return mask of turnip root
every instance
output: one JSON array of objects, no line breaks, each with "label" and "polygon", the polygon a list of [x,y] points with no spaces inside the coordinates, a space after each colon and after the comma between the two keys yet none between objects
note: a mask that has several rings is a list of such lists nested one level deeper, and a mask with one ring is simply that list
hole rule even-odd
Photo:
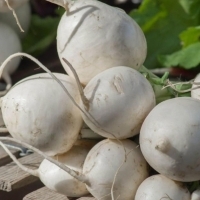
[{"label": "turnip root", "polygon": [[[7,0],[12,8],[14,9],[17,8],[29,0]],[[5,0],[0,0],[0,12],[6,12],[10,11],[7,4]]]},{"label": "turnip root", "polygon": [[95,132],[107,138],[117,139],[123,139],[131,137],[139,133],[142,124],[145,118],[151,110],[155,105],[155,96],[152,87],[148,81],[139,72],[134,69],[127,67],[122,66],[118,66],[106,70],[95,76],[87,85],[84,89],[84,95],[88,101],[88,105],[85,105],[83,99],[82,109],[89,113],[88,115],[82,114],[83,119],[88,126]]},{"label": "turnip root", "polygon": [[167,100],[157,105],[149,114],[146,118],[142,126],[140,133],[140,144],[141,150],[144,156],[147,161],[155,170],[164,175],[174,180],[185,182],[190,182],[200,180],[200,147],[199,143],[200,139],[200,101],[190,97],[180,97],[168,100]]},{"label": "turnip root", "polygon": [[16,14],[20,23],[22,28],[23,28],[24,32],[21,32],[18,25],[17,24],[15,18],[13,17],[13,13],[11,11],[4,13],[0,13],[0,21],[1,21],[7,24],[13,28],[20,38],[23,38],[26,34],[28,30],[30,23],[31,17],[31,13],[30,2],[28,1],[23,4],[15,9]]},{"label": "turnip root", "polygon": [[62,6],[68,11],[62,15],[57,32],[57,49],[62,65],[70,76],[74,76],[66,64],[62,59],[63,57],[69,60],[76,70],[82,84],[86,85],[92,77],[106,69],[116,66],[125,65],[137,69],[142,65],[146,57],[146,53],[147,49],[146,40],[142,31],[133,19],[128,16],[125,12],[120,9],[112,7],[96,0],[78,0],[74,1],[70,0],[65,1],[61,0],[47,0]]},{"label": "turnip root", "polygon": [[[66,152],[72,147],[77,138],[82,125],[82,120],[80,112],[56,81],[51,78],[49,74],[43,73],[42,74],[34,75],[27,78],[14,85],[11,89],[5,96],[1,98],[1,107],[5,124],[11,135],[16,138],[26,142],[40,149],[50,155],[54,155]],[[57,78],[59,78],[77,102],[81,99],[80,98],[76,84],[73,79],[66,75],[62,74],[55,74]]]},{"label": "turnip root", "polygon": [[191,197],[189,192],[188,190],[182,183],[174,181],[162,175],[154,175],[144,180],[140,186],[139,187],[136,193],[135,200],[160,200],[164,199],[173,200],[190,200]]},{"label": "turnip root", "polygon": [[[78,173],[77,171],[73,171],[66,166],[47,156],[43,153],[27,144],[20,141],[16,141],[15,139],[0,137],[0,141],[1,140],[15,141],[40,154],[50,161],[57,165],[62,169],[66,171],[79,180],[85,183],[88,189],[96,199],[109,200],[111,199],[111,193],[113,194],[112,199],[125,200],[133,200],[135,194],[138,187],[141,183],[148,175],[148,169],[147,164],[140,151],[137,145],[133,142],[129,140],[124,140],[120,141],[107,139],[100,142],[93,147],[89,152],[84,163],[83,168],[83,174]],[[10,153],[4,145],[0,142],[3,147],[15,162],[19,165],[19,161]],[[27,168],[22,165],[19,166],[27,172]]]},{"label": "turnip root", "polygon": [[200,188],[196,189],[198,190],[193,191],[191,198],[191,200],[200,200]]},{"label": "turnip root", "polygon": [[[21,50],[21,45],[20,40],[18,36],[12,28],[5,24],[1,22],[0,23],[0,48],[1,46],[0,55],[0,63],[1,63],[9,56],[14,53],[22,51]],[[2,77],[6,83],[7,85],[7,91],[11,86],[12,82],[10,76],[17,68],[20,62],[20,58],[18,57],[19,58],[15,58],[12,60],[7,64],[7,68],[3,71]]]}]

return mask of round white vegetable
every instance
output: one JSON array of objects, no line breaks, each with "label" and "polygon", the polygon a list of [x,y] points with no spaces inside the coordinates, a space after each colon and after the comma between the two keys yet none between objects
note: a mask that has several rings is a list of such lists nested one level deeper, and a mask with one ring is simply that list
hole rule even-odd
[{"label": "round white vegetable", "polygon": [[191,200],[200,200],[200,189],[199,188],[193,192],[191,198]]},{"label": "round white vegetable", "polygon": [[[66,172],[54,164],[49,161],[45,159],[45,160],[42,161],[38,170],[38,175],[40,179],[44,184],[47,187],[57,192],[65,195],[69,197],[80,197],[89,193],[84,183],[81,182],[74,178]],[[60,155],[56,156],[55,159],[64,164],[72,169],[77,171],[82,174],[82,170],[83,164],[88,153],[89,152],[89,148],[84,146],[85,145],[79,146],[74,145],[67,153]]]},{"label": "round white vegetable", "polygon": [[[88,154],[84,163],[83,170],[83,174],[87,177],[89,184],[86,183],[87,188],[92,195],[97,199],[110,200],[111,198],[111,189],[114,195],[114,199],[123,200],[132,200],[134,197],[137,189],[140,184],[148,175],[148,168],[146,162],[141,153],[137,145],[133,142],[129,140],[123,140],[120,142],[116,140],[111,140],[107,139],[100,142],[92,148]],[[112,185],[114,180],[116,174],[116,179],[114,183],[113,189],[112,189]],[[124,162],[125,158],[125,154],[124,149],[126,152],[126,161]]]},{"label": "round white vegetable", "polygon": [[145,120],[142,126],[140,133],[140,146],[143,154],[148,163],[157,171],[162,174],[174,180],[185,182],[191,181],[195,181],[200,179],[200,147],[199,143],[200,139],[200,101],[190,97],[181,97],[167,100],[157,105],[149,114]]},{"label": "round white vegetable", "polygon": [[191,197],[189,192],[188,190],[182,183],[174,181],[162,175],[154,175],[144,180],[140,186],[139,187],[136,193],[135,200],[160,200],[164,199],[173,200],[190,200]]},{"label": "round white vegetable", "polygon": [[[62,65],[70,76],[74,76],[64,61],[63,63],[62,57],[66,58],[73,66],[77,72],[82,84],[86,85],[92,77],[93,77],[104,70],[116,66],[125,65],[137,69],[142,65],[146,57],[147,46],[145,37],[142,31],[135,21],[131,18],[122,10],[105,4],[99,1],[93,0],[75,0],[77,1],[67,0],[68,3],[67,8],[67,13],[64,13],[60,21],[57,32],[57,49]],[[63,1],[59,1],[48,0],[48,1],[62,5]],[[65,3],[64,7],[66,7]]]},{"label": "round white vegetable", "polygon": [[[9,5],[14,9],[18,8],[20,6],[29,0],[8,0]],[[0,12],[6,12],[10,11],[8,7],[8,5],[7,5],[5,0],[0,0]]]},{"label": "round white vegetable", "polygon": [[19,7],[15,9],[15,11],[21,26],[23,28],[24,32],[21,32],[18,25],[17,24],[12,12],[11,11],[4,13],[0,13],[0,21],[1,21],[7,24],[13,28],[20,38],[23,38],[26,34],[28,30],[30,24],[31,16],[31,12],[30,3],[31,2],[27,1]]},{"label": "round white vegetable", "polygon": [[[57,82],[50,77],[50,75],[43,73],[44,74],[34,75],[24,79],[12,87],[10,91],[1,99],[1,106],[5,125],[12,136],[28,143],[40,149],[50,155],[54,155],[66,152],[72,147],[77,138],[82,125],[82,118],[80,112],[72,102]],[[80,102],[80,96],[76,84],[73,79],[66,75],[62,74],[55,74],[57,78],[59,78],[74,98],[76,102]]]},{"label": "round white vegetable", "polygon": [[[21,44],[20,40],[18,36],[12,28],[5,24],[1,22],[0,23],[0,48],[1,46],[0,53],[0,63],[4,63],[2,62],[9,56],[14,53],[22,51],[21,50]],[[7,83],[7,87],[8,89],[11,85],[12,80],[11,82],[10,74],[12,74],[17,68],[20,62],[20,57],[16,58],[15,58],[8,63],[6,68],[3,72],[2,77],[5,81]]]},{"label": "round white vegetable", "polygon": [[82,113],[82,116],[86,124],[95,132],[107,138],[117,139],[123,139],[131,137],[139,133],[142,124],[145,118],[151,110],[155,105],[155,96],[152,87],[148,81],[139,72],[134,69],[128,67],[121,66],[108,69],[95,76],[87,85],[84,90],[84,94],[89,101],[88,109],[84,107],[86,106],[82,104],[82,109],[87,109],[87,111],[91,117],[90,118]]}]

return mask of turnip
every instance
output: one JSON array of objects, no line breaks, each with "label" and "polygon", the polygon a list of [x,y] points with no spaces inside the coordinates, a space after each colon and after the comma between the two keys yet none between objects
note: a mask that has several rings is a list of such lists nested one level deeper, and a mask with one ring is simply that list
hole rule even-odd
[{"label": "turnip", "polygon": [[[83,94],[85,99],[83,99],[82,109],[85,111],[82,115],[83,119],[88,126],[95,132],[107,138],[117,139],[123,139],[131,137],[139,133],[142,124],[145,118],[151,110],[155,105],[155,95],[151,85],[139,72],[134,69],[128,67],[122,66],[118,66],[106,70],[97,75],[91,79],[84,89]],[[87,111],[88,115],[84,115]],[[68,65],[71,67],[69,62]]]},{"label": "turnip", "polygon": [[157,105],[149,114],[146,118],[141,128],[140,135],[140,144],[141,150],[144,156],[147,161],[155,170],[164,175],[174,180],[185,182],[192,181],[200,180],[200,147],[199,143],[200,139],[200,101],[190,97],[178,97],[173,99],[167,100]]},{"label": "turnip", "polygon": [[152,176],[148,177],[150,178],[145,179],[139,187],[136,193],[135,200],[160,200],[164,199],[173,200],[190,200],[191,197],[189,192],[187,188],[180,182],[177,182],[170,179],[162,175],[156,175]]},{"label": "turnip", "polygon": [[[5,24],[1,22],[0,23],[0,63],[1,63],[9,56],[14,53],[22,51],[21,50],[21,45],[20,40],[18,36],[12,28]],[[7,64],[7,68],[3,71],[2,77],[6,83],[7,85],[7,91],[11,86],[12,82],[10,76],[17,68],[20,62],[20,58],[18,57],[19,58],[15,58],[12,60]],[[3,93],[2,91],[1,93]]]},{"label": "turnip", "polygon": [[[84,163],[83,168],[83,174],[72,170],[64,165],[49,157],[44,155],[45,154],[36,149],[20,141],[17,142],[41,154],[48,160],[52,162],[68,172],[73,176],[86,184],[88,190],[96,199],[109,200],[111,199],[111,192],[112,194],[112,199],[125,200],[133,200],[135,194],[138,187],[141,183],[148,175],[148,169],[147,164],[140,151],[137,145],[133,142],[129,140],[124,140],[120,141],[107,139],[100,142],[93,147],[89,152]],[[0,141],[0,143],[3,147],[16,163],[19,165],[17,160],[7,149]],[[6,138],[0,137],[0,140],[6,140],[17,141],[10,138]],[[19,166],[27,172],[27,168],[21,165]]]},{"label": "turnip", "polygon": [[5,13],[0,13],[0,21],[1,21],[7,24],[13,28],[20,38],[23,38],[27,32],[30,24],[31,17],[31,13],[30,2],[28,1],[23,4],[15,9],[16,13],[16,14],[21,25],[24,31],[25,32],[21,32],[18,26],[14,17],[13,18],[13,13],[10,11],[9,11]]},{"label": "turnip", "polygon": [[69,61],[74,67],[83,85],[87,84],[91,78],[106,69],[116,66],[124,65],[138,69],[143,63],[146,57],[146,53],[147,49],[146,40],[142,31],[133,19],[128,16],[125,12],[118,8],[114,8],[99,1],[93,0],[78,0],[74,1],[70,0],[47,0],[62,6],[66,9],[66,13],[64,13],[60,21],[57,32],[57,49],[62,65],[70,76],[74,76],[66,64],[62,59],[63,57],[69,60]]},{"label": "turnip", "polygon": [[200,188],[199,188],[194,191],[193,192],[191,198],[191,200],[200,200]]},{"label": "turnip", "polygon": [[[34,75],[27,78],[14,85],[5,96],[1,98],[1,107],[5,124],[8,130],[13,137],[26,142],[40,149],[50,155],[54,155],[63,153],[69,150],[77,139],[80,130],[82,125],[82,120],[80,112],[56,81],[51,78],[48,74],[43,73],[38,75]],[[73,79],[66,75],[62,74],[54,74],[61,80],[65,87],[67,87],[70,93],[77,102],[81,99],[80,98],[76,84]]]}]

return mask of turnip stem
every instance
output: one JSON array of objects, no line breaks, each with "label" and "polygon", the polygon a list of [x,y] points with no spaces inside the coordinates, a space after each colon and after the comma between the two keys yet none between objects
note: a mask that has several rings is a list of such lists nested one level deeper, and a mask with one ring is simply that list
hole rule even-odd
[{"label": "turnip stem", "polygon": [[64,58],[62,58],[63,60],[68,66],[72,72],[76,81],[76,83],[77,83],[81,98],[86,110],[88,111],[89,109],[89,101],[86,97],[84,93],[84,91],[79,78],[75,70],[70,62]]},{"label": "turnip stem", "polygon": [[[16,139],[8,137],[0,137],[0,141],[12,141],[22,145],[32,150],[37,153],[43,157],[47,160],[51,162],[62,169],[63,170],[70,174],[71,176],[75,178],[81,182],[88,184],[89,184],[87,177],[85,175],[81,174],[78,172],[69,168],[65,165],[59,162],[48,156],[44,153],[38,149],[26,143]],[[13,160],[15,163],[16,159],[13,155],[12,158],[9,153],[6,150],[7,149],[4,144],[3,146],[1,142],[0,145],[1,145]],[[26,168],[25,171],[27,171],[28,172]],[[18,166],[21,167],[21,166],[22,165]]]},{"label": "turnip stem", "polygon": [[24,32],[23,28],[22,28],[17,16],[14,9],[11,7],[8,1],[9,0],[5,0],[6,3],[8,7],[13,13],[13,15],[19,28],[21,32]]},{"label": "turnip stem", "polygon": [[6,152],[10,157],[18,166],[20,168],[24,171],[34,176],[40,177],[39,176],[38,171],[36,170],[30,169],[21,164],[17,159],[10,151],[5,145],[6,144],[3,144],[0,140],[0,145]]}]

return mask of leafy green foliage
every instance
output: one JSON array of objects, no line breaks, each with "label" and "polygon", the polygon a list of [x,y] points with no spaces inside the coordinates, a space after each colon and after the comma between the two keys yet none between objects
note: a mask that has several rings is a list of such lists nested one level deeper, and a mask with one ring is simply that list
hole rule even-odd
[{"label": "leafy green foliage", "polygon": [[[160,63],[158,61],[158,56],[166,54],[170,54],[177,51],[181,49],[181,42],[178,36],[189,27],[193,26],[194,27],[198,25],[199,21],[200,12],[199,8],[200,8],[200,0],[181,0],[177,1],[171,0],[144,0],[142,4],[139,9],[131,12],[130,15],[141,27],[145,35],[147,40],[148,50],[147,58],[144,65],[148,68],[155,68],[160,67]],[[163,66],[165,66],[170,63],[165,64],[163,62],[164,58],[162,56],[162,60],[159,56],[159,60]],[[186,41],[186,35],[182,35],[184,41]]]},{"label": "leafy green foliage", "polygon": [[30,28],[26,36],[23,40],[22,43],[23,51],[25,52],[33,55],[36,56],[44,52],[55,39],[56,39],[57,27],[60,20],[60,18],[64,11],[63,9],[59,9],[56,17],[51,17],[49,16],[45,18],[42,18],[36,15],[32,15],[31,24],[30,23]]}]

